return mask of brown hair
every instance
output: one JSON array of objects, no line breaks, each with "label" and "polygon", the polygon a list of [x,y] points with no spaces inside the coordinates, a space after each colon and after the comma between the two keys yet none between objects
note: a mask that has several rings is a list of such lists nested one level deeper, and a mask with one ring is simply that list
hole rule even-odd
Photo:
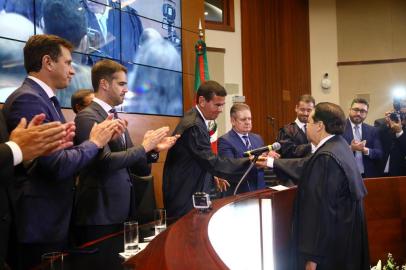
[{"label": "brown hair", "polygon": [[52,60],[56,62],[58,61],[58,57],[62,54],[61,50],[61,46],[66,48],[72,52],[73,46],[70,42],[62,38],[55,35],[35,35],[31,36],[25,45],[24,50],[24,66],[27,73],[40,71],[42,67],[42,60],[45,55],[49,55]]},{"label": "brown hair", "polygon": [[77,113],[78,113],[77,106],[78,104],[80,107],[84,107],[84,101],[86,97],[94,93],[93,90],[89,89],[79,89],[72,94],[71,99],[71,106],[74,112]]},{"label": "brown hair", "polygon": [[363,98],[356,98],[352,100],[351,105],[351,109],[354,104],[355,103],[359,103],[363,104],[367,106],[367,108],[369,108],[369,104],[367,100]]},{"label": "brown hair", "polygon": [[312,96],[308,94],[303,94],[305,95],[301,95],[298,99],[298,103],[302,101],[302,102],[309,103],[313,103],[315,106],[315,100]]},{"label": "brown hair", "polygon": [[95,92],[97,92],[100,84],[100,80],[104,79],[110,82],[113,80],[113,74],[120,71],[127,73],[127,68],[122,65],[119,63],[109,59],[105,59],[99,61],[92,67],[91,74],[92,85]]}]

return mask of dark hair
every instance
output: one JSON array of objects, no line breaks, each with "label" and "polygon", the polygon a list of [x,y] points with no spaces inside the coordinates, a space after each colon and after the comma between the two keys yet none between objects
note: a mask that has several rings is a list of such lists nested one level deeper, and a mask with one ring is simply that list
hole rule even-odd
[{"label": "dark hair", "polygon": [[77,0],[45,0],[43,7],[44,28],[47,34],[52,34],[57,35],[68,40],[74,44],[75,48],[79,46],[82,39],[86,34],[88,25],[85,10],[80,4]]},{"label": "dark hair", "polygon": [[327,102],[322,102],[317,104],[314,111],[313,120],[315,122],[322,121],[325,127],[326,132],[330,134],[334,134],[336,135],[343,134],[345,126],[346,120],[345,115],[341,107],[335,104]]},{"label": "dark hair", "polygon": [[234,103],[231,108],[230,111],[230,117],[235,118],[237,112],[240,111],[246,110],[250,110],[250,108],[247,104],[243,103]]},{"label": "dark hair", "polygon": [[105,59],[99,61],[93,66],[91,71],[92,85],[95,92],[97,92],[100,84],[100,82],[103,78],[109,82],[113,81],[113,74],[120,71],[127,73],[127,68],[125,67],[119,63],[109,59]]},{"label": "dark hair", "polygon": [[315,104],[315,100],[312,96],[308,94],[303,94],[305,95],[301,95],[298,99],[298,103],[302,101],[303,102],[307,103],[311,103]]},{"label": "dark hair", "polygon": [[47,35],[43,34],[41,35],[35,35],[31,36],[25,45],[24,50],[24,66],[27,73],[40,71],[42,67],[42,60],[45,55],[49,55],[53,61],[57,62],[62,53],[61,51],[61,47],[65,47],[67,49],[72,52],[73,46],[70,42],[62,38],[55,35]]},{"label": "dark hair", "polygon": [[204,81],[199,87],[196,96],[196,103],[198,103],[200,95],[204,97],[206,101],[210,101],[214,96],[218,96],[225,97],[227,94],[225,88],[215,81]]},{"label": "dark hair", "polygon": [[71,106],[74,112],[78,114],[77,105],[84,107],[85,106],[84,101],[87,96],[94,93],[93,90],[89,89],[80,89],[78,90],[72,94],[71,99]]},{"label": "dark hair", "polygon": [[356,98],[352,100],[351,105],[351,109],[352,107],[354,104],[355,103],[359,103],[364,104],[368,107],[366,108],[369,108],[369,104],[367,100],[363,98]]}]

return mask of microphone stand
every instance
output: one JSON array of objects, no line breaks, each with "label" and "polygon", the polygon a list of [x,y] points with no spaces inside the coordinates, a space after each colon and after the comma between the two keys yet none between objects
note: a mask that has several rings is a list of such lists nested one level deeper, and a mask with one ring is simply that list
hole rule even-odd
[{"label": "microphone stand", "polygon": [[246,177],[253,167],[258,159],[260,154],[255,155],[254,153],[254,157],[251,161],[251,163],[249,167],[246,171],[242,177],[239,181],[234,191],[233,195],[236,195],[237,191],[242,183],[245,179]]}]

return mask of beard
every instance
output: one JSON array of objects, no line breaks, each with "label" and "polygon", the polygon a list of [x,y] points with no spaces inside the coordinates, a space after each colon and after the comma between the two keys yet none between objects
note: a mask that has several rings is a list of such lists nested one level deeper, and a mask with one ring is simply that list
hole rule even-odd
[{"label": "beard", "polygon": [[350,119],[354,124],[358,124],[362,123],[364,119],[363,119],[360,117],[350,117]]}]

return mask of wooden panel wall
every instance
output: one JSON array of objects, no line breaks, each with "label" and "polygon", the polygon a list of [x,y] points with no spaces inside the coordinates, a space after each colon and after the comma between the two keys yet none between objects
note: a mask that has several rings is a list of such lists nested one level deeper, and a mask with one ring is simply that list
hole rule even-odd
[{"label": "wooden panel wall", "polygon": [[258,0],[254,1],[241,1],[242,54],[244,94],[253,114],[253,128],[254,132],[261,134],[267,143],[273,142],[277,134],[279,127],[294,120],[296,116],[294,109],[297,99],[300,95],[311,92],[310,69],[310,54],[308,8],[308,0]]}]

